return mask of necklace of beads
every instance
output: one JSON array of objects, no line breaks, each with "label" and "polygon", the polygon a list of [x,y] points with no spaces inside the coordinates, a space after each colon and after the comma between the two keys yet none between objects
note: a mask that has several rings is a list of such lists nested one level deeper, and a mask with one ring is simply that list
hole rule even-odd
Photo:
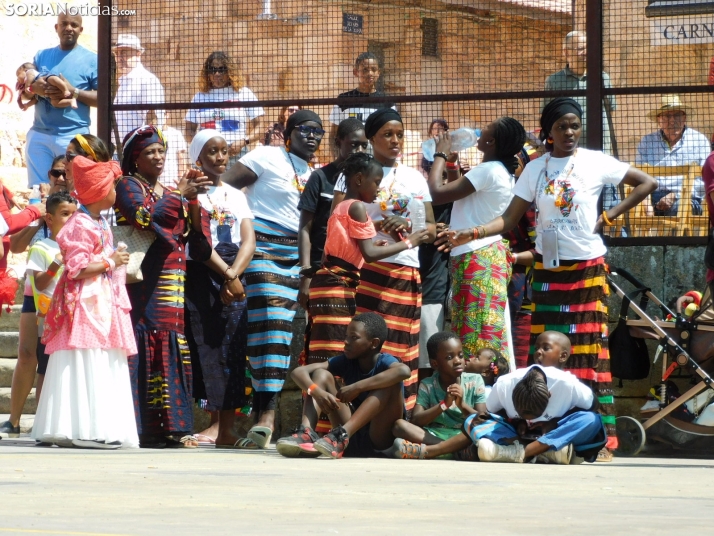
[{"label": "necklace of beads", "polygon": [[[293,185],[301,195],[304,190],[307,182],[307,179],[304,180],[300,178],[298,174],[294,163],[291,155],[289,151],[286,151],[294,173]],[[312,171],[312,168],[308,165],[308,169]]]}]

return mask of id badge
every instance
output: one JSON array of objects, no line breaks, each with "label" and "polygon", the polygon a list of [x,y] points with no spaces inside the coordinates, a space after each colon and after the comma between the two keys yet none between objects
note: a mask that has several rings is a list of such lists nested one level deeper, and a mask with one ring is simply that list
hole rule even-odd
[{"label": "id badge", "polygon": [[229,225],[217,225],[217,236],[218,242],[228,243],[232,243],[231,228]]},{"label": "id badge", "polygon": [[542,248],[543,264],[545,269],[554,269],[559,267],[558,244],[557,233],[557,229],[546,229],[542,231]]}]

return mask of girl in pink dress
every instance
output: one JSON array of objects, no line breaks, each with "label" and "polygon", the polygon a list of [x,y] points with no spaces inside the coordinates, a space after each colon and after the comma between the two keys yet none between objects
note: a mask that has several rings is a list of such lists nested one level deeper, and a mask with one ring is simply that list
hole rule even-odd
[{"label": "girl in pink dress", "polygon": [[99,213],[115,204],[114,181],[123,174],[115,161],[97,163],[78,155],[72,162],[76,197],[81,204],[56,237],[64,260],[65,268],[56,288],[46,319],[43,342],[50,357],[41,398],[31,436],[41,442],[84,448],[101,448],[138,447],[138,443],[127,357],[137,352],[129,312],[131,308],[125,286],[125,265],[129,259],[128,252],[114,250],[111,228]]}]

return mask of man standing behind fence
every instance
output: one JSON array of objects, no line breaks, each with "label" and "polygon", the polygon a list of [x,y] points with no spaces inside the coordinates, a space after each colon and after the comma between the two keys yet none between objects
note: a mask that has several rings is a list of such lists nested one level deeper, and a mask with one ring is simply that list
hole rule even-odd
[{"label": "man standing behind fence", "polygon": [[[141,57],[144,51],[137,36],[128,34],[120,34],[113,48],[116,59],[118,81],[119,85],[114,101],[114,105],[125,104],[137,104],[164,103],[164,89],[158,78],[141,64]],[[152,124],[165,125],[164,110],[128,110],[114,112],[119,135],[119,143],[123,140],[127,133],[144,125]]]},{"label": "man standing behind fence", "polygon": [[61,91],[48,83],[35,84],[37,94],[48,99],[41,99],[34,108],[35,114],[33,125],[27,135],[26,152],[26,159],[28,170],[28,183],[30,187],[48,182],[47,171],[51,167],[54,157],[64,153],[68,144],[75,135],[89,133],[90,117],[90,106],[97,107],[97,55],[78,44],[77,41],[83,30],[81,15],[59,14],[55,28],[60,40],[59,46],[39,51],[33,61],[39,71],[57,75],[65,80],[78,105],[76,109],[69,107],[55,108],[49,99],[58,99],[62,97]]},{"label": "man standing behind fence", "polygon": [[[585,32],[577,31],[571,31],[565,37],[563,43],[563,54],[566,64],[565,68],[549,76],[545,83],[545,90],[587,90],[586,60],[587,44]],[[611,125],[608,120],[606,107],[610,107],[610,114],[616,109],[616,101],[614,96],[610,95],[603,99],[603,144],[602,149],[604,153],[612,155]],[[581,146],[586,147],[587,133],[587,115],[586,96],[572,97],[582,108],[582,115]],[[607,210],[618,203],[618,199],[616,189],[609,185],[603,189],[604,210]],[[612,87],[609,75],[603,71],[602,75],[604,87]],[[542,110],[553,98],[543,99]]]}]

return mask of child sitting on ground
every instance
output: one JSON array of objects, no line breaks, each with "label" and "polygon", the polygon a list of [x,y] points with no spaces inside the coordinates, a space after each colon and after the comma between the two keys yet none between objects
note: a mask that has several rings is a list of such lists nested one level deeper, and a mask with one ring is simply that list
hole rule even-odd
[{"label": "child sitting on ground", "polygon": [[17,80],[16,89],[18,93],[17,103],[23,111],[28,109],[36,103],[38,96],[33,90],[32,84],[39,78],[58,89],[62,92],[64,98],[58,99],[50,99],[51,104],[55,107],[59,108],[71,106],[73,108],[77,109],[77,103],[75,98],[73,98],[68,85],[60,76],[54,75],[44,72],[42,73],[38,72],[36,66],[30,62],[25,62],[16,71]]},{"label": "child sitting on ground", "polygon": [[[308,393],[303,406],[302,424],[293,435],[280,439],[277,444],[277,451],[285,457],[316,457],[322,454],[337,459],[344,455],[350,457],[370,457],[379,455],[379,451],[386,449],[393,443],[392,429],[395,422],[404,415],[403,381],[410,376],[409,368],[395,357],[380,351],[387,334],[387,324],[381,316],[373,312],[356,315],[347,327],[347,334],[344,345],[344,353],[325,361],[295,368],[291,375],[296,384]],[[334,428],[319,440],[314,431],[319,412],[327,413]],[[345,384],[339,387],[335,377],[340,377]]]},{"label": "child sitting on ground", "polygon": [[562,370],[571,353],[571,343],[569,338],[563,333],[556,331],[545,331],[537,337],[533,352],[535,364],[545,367],[554,367]]},{"label": "child sitting on ground", "polygon": [[[606,434],[600,416],[592,410],[595,403],[593,392],[572,374],[555,368],[533,365],[501,377],[491,392],[486,403],[490,416],[485,418],[477,415],[468,417],[464,425],[465,430],[477,446],[479,461],[492,462],[511,462],[520,463],[535,458],[548,463],[570,464],[574,454],[590,462],[595,461],[599,450],[606,444]],[[504,411],[508,420],[495,413]]]},{"label": "child sitting on ground", "polygon": [[[77,201],[64,190],[50,195],[46,202],[45,222],[52,236],[38,241],[29,249],[27,271],[33,292],[38,328],[38,338],[42,337],[45,317],[49,308],[55,288],[63,269],[63,262],[59,246],[54,239],[72,214],[77,210]],[[37,371],[38,376],[35,399],[39,400],[49,357],[45,352],[45,346],[38,340],[36,353],[38,362]]]},{"label": "child sitting on ground", "polygon": [[[475,413],[485,413],[486,407],[485,384],[480,374],[464,373],[464,362],[462,345],[458,335],[452,332],[442,331],[434,334],[427,340],[427,347],[431,368],[435,370],[434,374],[430,377],[423,379],[419,387],[416,404],[410,422],[400,418],[393,427],[393,435],[406,441],[396,440],[393,449],[400,452],[396,457],[402,457],[401,450],[426,450],[428,445],[435,445],[460,434],[465,418]],[[418,458],[421,453],[415,453]]]},{"label": "child sitting on ground", "polygon": [[471,357],[465,357],[466,363],[463,372],[477,374],[482,376],[485,386],[485,393],[486,397],[490,394],[492,387],[499,377],[509,373],[510,371],[510,365],[507,359],[501,355],[499,351],[488,348],[483,348]]}]

